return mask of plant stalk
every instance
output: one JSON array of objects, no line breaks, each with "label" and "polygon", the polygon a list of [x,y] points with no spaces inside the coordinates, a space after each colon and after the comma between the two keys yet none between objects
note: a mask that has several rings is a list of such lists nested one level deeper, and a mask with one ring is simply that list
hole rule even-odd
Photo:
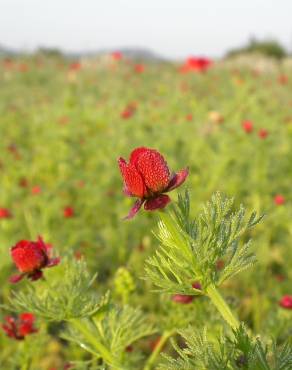
[{"label": "plant stalk", "polygon": [[84,338],[88,341],[100,355],[108,365],[112,366],[115,370],[119,370],[121,366],[117,364],[116,360],[110,352],[96,337],[88,328],[86,324],[82,320],[78,319],[72,319],[71,322],[79,332],[83,334]]},{"label": "plant stalk", "polygon": [[156,361],[157,357],[158,356],[167,340],[176,332],[174,331],[165,331],[161,337],[155,348],[149,357],[145,365],[143,370],[151,370],[152,368],[152,367]]},{"label": "plant stalk", "polygon": [[214,285],[210,285],[206,290],[208,296],[226,322],[228,323],[231,328],[235,330],[236,329],[240,326],[240,322],[238,320],[233,314],[228,305],[217,289]]}]

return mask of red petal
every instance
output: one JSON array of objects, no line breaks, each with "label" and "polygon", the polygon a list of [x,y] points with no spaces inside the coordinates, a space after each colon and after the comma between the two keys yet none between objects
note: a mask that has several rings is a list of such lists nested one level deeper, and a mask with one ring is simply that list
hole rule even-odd
[{"label": "red petal", "polygon": [[16,283],[20,281],[24,278],[25,274],[20,274],[18,275],[14,275],[9,278],[9,281],[12,283]]},{"label": "red petal", "polygon": [[138,199],[135,203],[133,207],[131,209],[129,213],[124,219],[129,219],[133,218],[140,209],[142,205],[144,202],[144,200],[142,199]]},{"label": "red petal", "polygon": [[144,209],[148,211],[152,211],[157,209],[161,209],[165,208],[167,204],[171,201],[169,196],[164,194],[160,194],[162,195],[158,195],[157,197],[146,200],[144,207]]},{"label": "red petal", "polygon": [[34,314],[30,313],[23,313],[19,315],[20,319],[23,321],[27,322],[34,323],[35,319],[35,318]]},{"label": "red petal", "polygon": [[147,187],[150,191],[154,193],[163,192],[169,183],[170,177],[170,172],[166,162],[161,154],[157,151],[152,149],[143,148],[140,148],[132,153],[131,157],[137,169],[141,175]]},{"label": "red petal", "polygon": [[41,270],[37,270],[32,273],[28,275],[28,277],[31,281],[35,281],[41,279],[43,276],[43,272]]},{"label": "red petal", "polygon": [[11,248],[11,255],[13,260],[20,272],[31,272],[42,267],[46,264],[47,258],[43,245],[38,242],[20,241],[15,246]]},{"label": "red petal", "polygon": [[141,154],[148,151],[149,149],[150,148],[143,147],[139,147],[135,149],[131,153],[129,162],[134,165],[135,165],[138,159]]},{"label": "red petal", "polygon": [[183,183],[186,179],[189,173],[189,172],[188,168],[181,170],[175,174],[169,183],[169,184],[166,191],[168,192],[178,187],[183,184]]},{"label": "red petal", "polygon": [[52,267],[58,265],[60,262],[60,258],[58,257],[59,258],[54,258],[50,259],[45,267]]},{"label": "red petal", "polygon": [[126,162],[123,158],[119,158],[118,162],[120,169],[125,185],[125,187],[129,193],[140,198],[143,198],[146,192],[146,189],[142,178],[138,171],[136,170],[135,166],[130,163],[128,165]]}]

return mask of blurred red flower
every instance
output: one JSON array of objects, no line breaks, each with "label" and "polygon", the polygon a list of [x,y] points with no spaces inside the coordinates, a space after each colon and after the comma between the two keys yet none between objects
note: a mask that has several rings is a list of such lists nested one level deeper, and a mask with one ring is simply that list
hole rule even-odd
[{"label": "blurred red flower", "polygon": [[292,295],[284,295],[279,302],[279,305],[283,308],[291,310],[292,308]]},{"label": "blurred red flower", "polygon": [[186,117],[187,122],[188,121],[192,121],[193,119],[193,115],[191,114],[187,114]]},{"label": "blurred red flower", "polygon": [[40,236],[37,241],[31,241],[23,240],[19,241],[16,245],[12,247],[10,251],[12,259],[17,267],[21,274],[15,275],[10,278],[10,282],[15,283],[21,280],[26,276],[31,280],[34,281],[42,278],[43,274],[42,270],[43,268],[52,267],[60,263],[60,258],[51,258],[51,252],[52,246],[44,243],[43,239]]},{"label": "blurred red flower", "polygon": [[258,133],[259,138],[264,139],[269,135],[269,133],[265,128],[264,130],[263,128],[259,130]]},{"label": "blurred red flower", "polygon": [[280,75],[278,78],[278,82],[283,85],[287,84],[288,82],[288,76],[284,74]]},{"label": "blurred red flower", "polygon": [[58,119],[58,123],[61,125],[65,125],[69,123],[70,121],[69,117],[67,116],[62,116]]},{"label": "blurred red flower", "polygon": [[118,51],[116,51],[111,54],[111,55],[114,60],[117,61],[121,60],[123,57],[122,53]]},{"label": "blurred red flower", "polygon": [[14,61],[10,58],[5,58],[3,61],[4,68],[8,70],[12,69],[14,66]]},{"label": "blurred red flower", "polygon": [[72,71],[76,71],[80,70],[82,66],[80,62],[76,61],[74,62],[72,62],[69,66],[69,70]]},{"label": "blurred red flower", "polygon": [[249,120],[246,120],[242,122],[242,127],[245,132],[249,134],[250,133],[253,131],[253,122]]},{"label": "blurred red flower", "polygon": [[66,218],[70,218],[74,217],[75,214],[74,209],[74,208],[70,206],[66,206],[63,210],[63,216]]},{"label": "blurred red flower", "polygon": [[285,204],[285,197],[283,195],[279,194],[278,194],[274,196],[274,201],[275,205],[279,205],[277,206]]},{"label": "blurred red flower", "polygon": [[136,111],[137,107],[137,103],[133,102],[131,103],[129,103],[126,107],[121,113],[120,115],[122,117],[120,118],[127,119],[133,116]]},{"label": "blurred red flower", "polygon": [[40,191],[42,191],[40,186],[37,185],[32,187],[31,192],[33,195],[37,195],[38,194],[42,192]]},{"label": "blurred red flower", "polygon": [[145,66],[142,64],[136,64],[134,67],[135,72],[138,73],[143,73],[145,70]]},{"label": "blurred red flower", "polygon": [[29,68],[29,66],[25,63],[20,63],[18,66],[18,70],[23,73],[28,72]]},{"label": "blurred red flower", "polygon": [[126,195],[139,198],[134,205],[126,218],[129,219],[135,216],[135,215],[144,203],[144,209],[151,211],[164,208],[170,201],[169,196],[164,194],[180,186],[185,180],[188,175],[188,169],[183,169],[177,173],[171,174],[167,164],[162,155],[156,150],[144,147],[139,147],[132,151],[129,162],[128,164],[124,159],[120,157],[118,162],[124,182],[124,192]]},{"label": "blurred red flower", "polygon": [[183,66],[182,66],[180,70],[182,73],[193,72],[204,72],[208,70],[211,66],[213,63],[210,59],[202,57],[189,57],[185,62]]},{"label": "blurred red flower", "polygon": [[0,208],[0,219],[7,219],[12,217],[12,215],[9,209],[5,208]]},{"label": "blurred red flower", "polygon": [[2,328],[8,337],[18,340],[22,340],[28,335],[37,332],[38,330],[34,327],[35,317],[33,314],[29,313],[21,313],[18,318],[12,317],[14,316],[8,316],[4,318],[5,322],[6,323],[2,324]]}]

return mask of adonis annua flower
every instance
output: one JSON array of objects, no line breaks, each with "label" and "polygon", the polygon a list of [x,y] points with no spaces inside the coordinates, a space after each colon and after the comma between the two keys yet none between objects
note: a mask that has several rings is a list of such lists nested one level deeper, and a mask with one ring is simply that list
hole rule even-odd
[{"label": "adonis annua flower", "polygon": [[181,185],[185,180],[188,175],[188,169],[183,169],[176,173],[171,173],[163,156],[156,150],[144,147],[139,147],[132,151],[128,164],[123,158],[119,158],[118,162],[124,182],[124,193],[129,196],[138,198],[131,210],[126,218],[129,219],[135,216],[135,215],[144,203],[144,210],[151,211],[164,208],[170,201],[170,197],[165,194]]}]

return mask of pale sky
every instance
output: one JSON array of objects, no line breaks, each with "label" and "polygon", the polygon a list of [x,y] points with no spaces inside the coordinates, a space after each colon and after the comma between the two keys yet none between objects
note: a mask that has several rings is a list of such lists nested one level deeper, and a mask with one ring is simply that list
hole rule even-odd
[{"label": "pale sky", "polygon": [[57,47],[70,51],[91,50],[97,50],[101,48],[138,47],[148,48],[164,56],[174,58],[181,58],[192,55],[220,56],[230,48],[245,44],[252,34],[261,39],[271,37],[279,40],[291,53],[292,49],[292,0],[108,0],[0,0],[0,44],[8,47],[32,49],[38,46]]}]

